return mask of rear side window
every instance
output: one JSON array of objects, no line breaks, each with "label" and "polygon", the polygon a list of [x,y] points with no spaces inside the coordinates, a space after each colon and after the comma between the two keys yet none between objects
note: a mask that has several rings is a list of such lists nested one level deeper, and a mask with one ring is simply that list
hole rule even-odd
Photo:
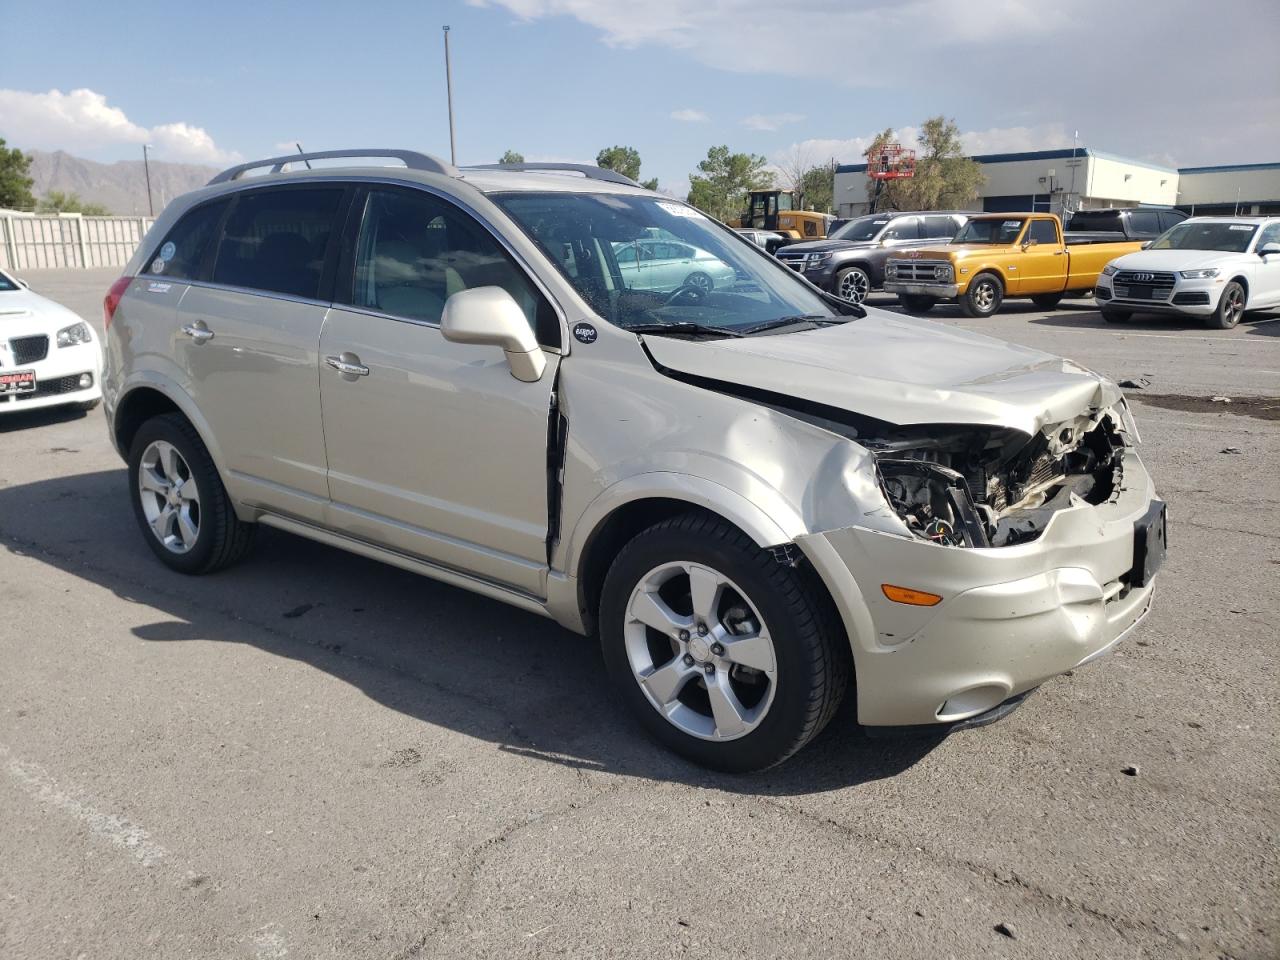
[{"label": "rear side window", "polygon": [[1131,231],[1133,235],[1140,235],[1157,236],[1161,231],[1158,210],[1134,210],[1129,213]]},{"label": "rear side window", "polygon": [[881,240],[915,240],[920,238],[919,224],[920,220],[916,217],[903,217],[894,219],[881,236]]},{"label": "rear side window", "polygon": [[949,216],[928,216],[923,218],[923,236],[928,239],[951,239],[957,231],[958,227],[955,219]]},{"label": "rear side window", "polygon": [[206,279],[202,274],[208,252],[218,226],[230,204],[229,197],[196,207],[183,215],[166,236],[148,264],[144,268],[144,272],[178,280],[191,280]]},{"label": "rear side window", "polygon": [[1054,222],[1046,220],[1033,220],[1030,225],[1027,234],[1026,239],[1034,241],[1041,245],[1056,245],[1058,240]]},{"label": "rear side window", "polygon": [[1160,211],[1159,216],[1161,231],[1169,229],[1186,218],[1185,214],[1179,211]]},{"label": "rear side window", "polygon": [[213,277],[215,283],[286,294],[311,299],[317,298],[328,244],[334,229],[334,221],[344,190],[340,187],[303,189],[253,190],[239,195],[221,236]]}]

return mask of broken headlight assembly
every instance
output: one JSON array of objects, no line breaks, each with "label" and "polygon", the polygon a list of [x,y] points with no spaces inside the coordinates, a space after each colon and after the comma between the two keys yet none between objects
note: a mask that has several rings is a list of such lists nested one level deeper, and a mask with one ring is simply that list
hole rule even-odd
[{"label": "broken headlight assembly", "polygon": [[913,429],[903,435],[865,443],[876,452],[877,475],[885,499],[915,537],[943,546],[972,547],[1005,546],[1037,539],[1057,511],[1084,503],[1101,504],[1118,492],[1126,435],[1132,432],[1126,409],[1061,423],[1033,437],[1017,431],[995,428],[968,429],[946,425]]}]

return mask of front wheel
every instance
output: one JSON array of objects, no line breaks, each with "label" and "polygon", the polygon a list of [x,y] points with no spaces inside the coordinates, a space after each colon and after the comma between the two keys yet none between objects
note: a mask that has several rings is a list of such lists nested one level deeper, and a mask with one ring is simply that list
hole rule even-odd
[{"label": "front wheel", "polygon": [[841,299],[860,305],[866,298],[871,288],[871,283],[869,275],[864,269],[854,266],[839,271],[836,276],[834,286],[835,292]]},{"label": "front wheel", "polygon": [[157,557],[172,569],[189,574],[208,573],[236,562],[250,548],[256,525],[239,521],[208,450],[191,424],[179,414],[167,414],[147,420],[136,433],[129,453],[129,479],[133,509],[144,538]]},{"label": "front wheel", "polygon": [[850,672],[847,647],[828,600],[800,569],[781,563],[726,521],[704,513],[689,513],[664,521],[642,532],[619,553],[607,575],[601,603],[601,644],[606,667],[621,696],[651,734],[668,748],[702,765],[731,772],[759,771],[787,759],[813,738],[831,718],[843,697]]},{"label": "front wheel", "polygon": [[960,296],[960,305],[967,316],[974,318],[982,318],[990,316],[997,312],[1002,302],[1004,294],[1003,284],[999,277],[992,273],[979,273],[970,283],[964,295]]},{"label": "front wheel", "polygon": [[1214,312],[1206,318],[1206,326],[1217,329],[1229,329],[1235,327],[1245,312],[1246,297],[1244,289],[1240,283],[1233,281],[1225,286],[1218,305]]},{"label": "front wheel", "polygon": [[708,274],[700,271],[695,271],[686,277],[682,286],[696,288],[702,291],[704,295],[711,293],[714,287],[714,282]]},{"label": "front wheel", "polygon": [[936,298],[919,295],[914,295],[900,294],[898,298],[901,303],[907,312],[914,314],[923,314],[929,312],[938,302]]}]

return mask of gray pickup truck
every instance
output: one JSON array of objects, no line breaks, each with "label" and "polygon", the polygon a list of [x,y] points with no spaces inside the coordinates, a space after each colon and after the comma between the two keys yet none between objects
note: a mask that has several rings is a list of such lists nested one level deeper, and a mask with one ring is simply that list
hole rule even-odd
[{"label": "gray pickup truck", "polygon": [[932,211],[874,214],[852,219],[826,239],[789,244],[775,254],[784,263],[821,288],[853,303],[861,303],[872,290],[881,288],[884,280],[884,264],[890,256],[904,249],[936,245],[951,240],[968,219],[970,213],[958,211]]},{"label": "gray pickup truck", "polygon": [[1068,235],[1074,237],[1087,236],[1092,239],[1107,240],[1152,240],[1186,218],[1187,214],[1175,209],[1131,208],[1114,208],[1076,211],[1068,220],[1065,228]]}]

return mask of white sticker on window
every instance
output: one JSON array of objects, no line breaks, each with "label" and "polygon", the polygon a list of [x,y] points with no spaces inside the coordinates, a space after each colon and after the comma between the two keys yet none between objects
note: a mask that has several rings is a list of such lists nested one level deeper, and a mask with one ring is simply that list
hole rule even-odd
[{"label": "white sticker on window", "polygon": [[159,252],[159,257],[166,261],[172,260],[176,252],[176,247],[173,241],[167,241],[161,248]]},{"label": "white sticker on window", "polygon": [[1001,228],[1006,229],[1015,229],[1021,226],[1022,221],[1018,220],[1004,221]]},{"label": "white sticker on window", "polygon": [[1230,225],[1229,229],[1233,231],[1251,231],[1255,228],[1251,225]]},{"label": "white sticker on window", "polygon": [[662,201],[658,201],[657,204],[663,210],[674,216],[693,219],[707,219],[706,215],[694,208],[680,204]]},{"label": "white sticker on window", "polygon": [[151,272],[159,274],[163,272],[167,265],[167,261],[163,257],[158,257],[153,260],[151,267]]}]

